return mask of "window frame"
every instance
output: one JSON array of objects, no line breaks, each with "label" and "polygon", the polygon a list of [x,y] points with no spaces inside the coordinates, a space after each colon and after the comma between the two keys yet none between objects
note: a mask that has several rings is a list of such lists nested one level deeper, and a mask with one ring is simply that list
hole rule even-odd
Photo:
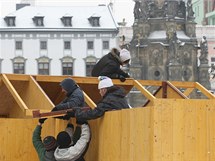
[{"label": "window frame", "polygon": [[40,41],[40,50],[47,50],[47,41],[42,41],[44,40]]},{"label": "window frame", "polygon": [[23,48],[23,42],[21,41],[15,41],[15,49],[18,50],[22,50]]},{"label": "window frame", "polygon": [[[94,50],[94,41],[90,40],[88,40],[87,43],[87,49],[90,50]],[[90,44],[91,43],[93,44]]]}]

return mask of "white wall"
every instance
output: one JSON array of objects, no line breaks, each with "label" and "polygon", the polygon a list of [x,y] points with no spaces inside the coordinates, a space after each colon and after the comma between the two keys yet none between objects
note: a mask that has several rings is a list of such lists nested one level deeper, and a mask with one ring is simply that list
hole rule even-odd
[{"label": "white wall", "polygon": [[[30,38],[25,36],[28,34],[19,34],[19,37],[17,38],[15,33],[12,37],[4,38],[0,39],[0,58],[3,59],[2,64],[2,68],[1,73],[13,73],[13,67],[11,59],[18,55],[22,56],[26,59],[25,74],[38,74],[38,67],[36,59],[37,59],[41,56],[46,55],[51,59],[50,64],[50,75],[62,75],[62,65],[60,59],[64,56],[70,54],[75,59],[74,64],[74,75],[79,76],[85,76],[86,71],[85,68],[85,63],[84,58],[89,55],[93,55],[100,59],[101,57],[109,52],[109,50],[103,50],[102,43],[103,39],[108,40],[110,45],[110,49],[117,46],[116,38],[112,37],[112,33],[108,34],[110,36],[102,37],[91,37],[92,34],[88,35],[84,33],[84,37],[79,35],[78,37],[74,37],[74,35],[60,34],[60,38],[57,39],[55,32],[55,36],[53,39],[51,34],[37,34],[36,35],[31,34]],[[18,52],[15,49],[15,40],[22,40],[23,50]],[[71,41],[71,52],[65,52],[64,50],[64,40]],[[94,40],[94,50],[87,52],[87,40]],[[40,51],[40,43],[41,39],[43,41],[47,41],[47,51]]]}]

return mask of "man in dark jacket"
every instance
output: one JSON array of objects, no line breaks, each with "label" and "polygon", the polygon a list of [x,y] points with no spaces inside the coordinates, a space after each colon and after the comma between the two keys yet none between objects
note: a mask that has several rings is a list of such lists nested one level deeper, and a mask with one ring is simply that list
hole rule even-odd
[{"label": "man in dark jacket", "polygon": [[60,84],[61,88],[62,86],[62,91],[67,97],[59,104],[55,106],[52,110],[53,111],[63,110],[70,109],[73,107],[83,107],[85,102],[84,99],[83,91],[81,90],[74,80],[70,78],[65,78]]},{"label": "man in dark jacket", "polygon": [[103,116],[106,111],[117,110],[125,108],[129,108],[129,106],[125,97],[126,95],[124,89],[120,87],[116,86],[114,86],[111,79],[105,76],[101,76],[100,78],[99,76],[100,81],[98,85],[98,88],[102,97],[102,100],[96,105],[98,106],[93,109],[92,109],[85,111],[80,110],[82,109],[75,108],[75,115],[78,120],[89,120],[98,118],[102,116]]},{"label": "man in dark jacket", "polygon": [[[81,109],[84,105],[85,104],[83,91],[81,90],[74,80],[70,78],[65,78],[60,84],[61,88],[62,86],[62,91],[67,97],[59,104],[55,106],[52,110],[53,111],[64,110],[68,109],[72,109],[73,107],[77,107]],[[76,140],[78,140],[81,136],[81,129],[78,125],[75,129],[74,136],[76,136]],[[72,112],[71,111],[70,116],[66,115],[58,118],[66,120],[69,120],[70,118],[75,116],[74,112]],[[83,161],[84,161],[84,152],[83,155],[80,156],[78,160]]]},{"label": "man in dark jacket", "polygon": [[127,79],[124,79],[129,77],[129,74],[123,71],[120,67],[124,65],[129,64],[130,58],[131,58],[129,50],[123,49],[119,52],[117,49],[113,48],[110,53],[109,53],[101,58],[98,62],[94,67],[91,74],[92,74],[93,77],[104,76],[106,76],[113,79],[119,79],[123,82]]}]

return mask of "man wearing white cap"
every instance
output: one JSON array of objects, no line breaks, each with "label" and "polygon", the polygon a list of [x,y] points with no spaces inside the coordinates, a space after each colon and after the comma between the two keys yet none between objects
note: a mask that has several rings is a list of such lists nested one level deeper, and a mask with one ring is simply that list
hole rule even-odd
[{"label": "man wearing white cap", "polygon": [[129,63],[130,59],[131,58],[130,53],[127,49],[122,49],[119,53],[118,49],[114,48],[108,54],[102,57],[94,67],[92,71],[92,75],[93,77],[97,77],[102,75],[103,76],[107,76],[110,78],[116,79],[120,79],[123,83],[125,80],[127,79],[124,79],[129,77],[129,74],[123,71],[120,67]]},{"label": "man wearing white cap", "polygon": [[115,86],[110,78],[105,76],[101,76],[99,77],[100,83],[99,81],[98,87],[101,97],[102,95],[102,100],[98,103],[96,108],[85,111],[84,111],[79,108],[75,109],[74,108],[75,112],[76,119],[81,120],[89,120],[98,118],[102,116],[103,116],[106,111],[117,110],[123,109],[125,108],[129,108],[129,106],[125,97],[127,95],[122,87]]}]

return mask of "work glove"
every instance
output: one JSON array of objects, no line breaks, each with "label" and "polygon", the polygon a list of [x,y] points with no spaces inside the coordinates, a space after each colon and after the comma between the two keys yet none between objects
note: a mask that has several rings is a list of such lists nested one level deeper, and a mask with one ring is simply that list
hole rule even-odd
[{"label": "work glove", "polygon": [[39,123],[42,124],[44,123],[47,118],[41,118],[40,120],[39,118]]},{"label": "work glove", "polygon": [[126,80],[126,78],[124,76],[120,75],[119,78],[121,82],[125,82]]},{"label": "work glove", "polygon": [[67,127],[70,128],[74,129],[74,128],[73,124],[69,123],[68,122]]},{"label": "work glove", "polygon": [[87,120],[81,119],[76,118],[76,124],[80,125],[87,124],[88,124]]},{"label": "work glove", "polygon": [[51,111],[51,112],[56,111],[57,111],[61,110],[59,105],[55,106]]}]

